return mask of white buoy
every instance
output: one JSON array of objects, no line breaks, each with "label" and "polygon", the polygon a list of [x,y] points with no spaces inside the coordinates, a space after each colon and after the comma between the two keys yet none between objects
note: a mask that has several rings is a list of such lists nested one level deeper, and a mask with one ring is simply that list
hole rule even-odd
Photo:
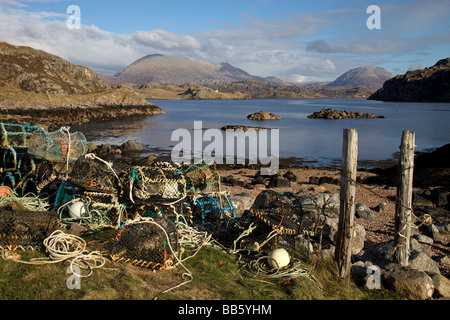
[{"label": "white buoy", "polygon": [[75,202],[68,207],[69,214],[71,218],[80,219],[87,216],[87,212],[86,205],[82,202]]},{"label": "white buoy", "polygon": [[288,253],[285,249],[275,249],[269,253],[269,258],[268,256],[267,261],[268,263],[271,268],[277,268],[281,269],[288,266],[290,262],[290,257]]}]

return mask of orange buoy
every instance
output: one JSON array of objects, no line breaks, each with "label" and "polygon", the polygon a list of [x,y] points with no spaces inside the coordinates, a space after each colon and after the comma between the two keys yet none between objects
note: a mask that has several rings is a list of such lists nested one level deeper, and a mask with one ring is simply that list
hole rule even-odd
[{"label": "orange buoy", "polygon": [[5,197],[12,193],[12,190],[8,187],[4,186],[0,186],[0,198],[1,196]]}]

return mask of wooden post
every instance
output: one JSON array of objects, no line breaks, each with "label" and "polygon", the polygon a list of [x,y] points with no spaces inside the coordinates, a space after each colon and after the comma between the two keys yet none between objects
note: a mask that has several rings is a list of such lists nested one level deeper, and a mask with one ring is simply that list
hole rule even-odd
[{"label": "wooden post", "polygon": [[351,251],[354,228],[355,206],[356,177],[357,169],[358,141],[358,137],[356,129],[344,129],[343,138],[342,165],[340,188],[340,212],[337,236],[335,256],[339,271],[339,275],[341,279],[346,280],[350,279],[351,255]]},{"label": "wooden post", "polygon": [[414,164],[415,132],[403,131],[401,144],[401,148],[398,171],[398,180],[395,223],[396,229],[394,240],[394,252],[393,261],[403,266],[408,266],[408,262],[410,250],[410,227],[412,212],[413,171]]}]

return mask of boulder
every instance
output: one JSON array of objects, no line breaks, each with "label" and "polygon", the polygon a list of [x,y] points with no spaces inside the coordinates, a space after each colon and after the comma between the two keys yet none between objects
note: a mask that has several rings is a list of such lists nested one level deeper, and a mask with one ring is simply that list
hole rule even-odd
[{"label": "boulder", "polygon": [[408,266],[411,268],[426,272],[428,272],[440,274],[440,271],[438,266],[436,262],[429,257],[425,252],[421,252],[415,251],[410,253],[409,262]]},{"label": "boulder", "polygon": [[250,120],[262,121],[269,120],[279,120],[282,118],[278,116],[268,112],[260,111],[261,112],[254,113],[248,116],[247,118]]},{"label": "boulder", "polygon": [[382,270],[381,275],[382,282],[386,287],[391,288],[411,300],[429,300],[433,295],[435,287],[434,286],[433,281],[425,272],[415,269],[407,267],[403,267],[398,264],[392,263],[387,266]]},{"label": "boulder", "polygon": [[246,211],[250,210],[255,200],[249,195],[244,193],[240,194],[237,194],[229,197],[235,209],[236,217],[242,217]]},{"label": "boulder", "polygon": [[339,216],[340,206],[340,196],[337,194],[332,194],[327,200],[324,206],[323,211],[325,215],[330,216]]},{"label": "boulder", "polygon": [[269,185],[268,183],[268,188],[291,188],[291,183],[288,179],[284,178],[279,175],[274,175],[270,180]]},{"label": "boulder", "polygon": [[425,207],[434,208],[436,207],[434,203],[431,201],[425,198],[420,195],[416,194],[414,194],[413,197],[413,206],[417,208],[418,207]]},{"label": "boulder", "polygon": [[125,153],[128,152],[139,152],[143,150],[143,148],[140,142],[136,140],[129,140],[120,146],[121,151]]},{"label": "boulder", "polygon": [[367,205],[363,204],[357,204],[356,207],[355,212],[355,216],[358,218],[364,219],[370,221],[374,221],[375,219],[374,213],[372,211]]},{"label": "boulder", "polygon": [[427,273],[430,278],[432,279],[435,290],[434,293],[438,298],[450,298],[450,280],[444,276],[440,274],[432,273]]},{"label": "boulder", "polygon": [[[353,255],[358,254],[364,247],[364,242],[366,234],[365,228],[361,225],[355,222],[351,253]],[[325,224],[322,231],[323,237],[329,241],[332,245],[336,245],[336,240],[338,228],[339,220],[338,218],[327,218]]]},{"label": "boulder", "polygon": [[295,174],[290,171],[288,171],[282,176],[292,182],[296,182],[297,180],[297,178]]}]

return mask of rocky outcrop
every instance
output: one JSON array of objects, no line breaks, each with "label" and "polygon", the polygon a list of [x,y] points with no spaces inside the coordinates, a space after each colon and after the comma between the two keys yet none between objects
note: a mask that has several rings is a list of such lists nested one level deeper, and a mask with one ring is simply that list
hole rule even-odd
[{"label": "rocky outcrop", "polygon": [[88,94],[106,91],[110,88],[99,75],[93,71],[85,67],[75,65],[59,57],[40,50],[37,50],[29,47],[15,46],[0,41],[0,84],[6,84],[27,91],[38,93],[63,95],[82,94]]},{"label": "rocky outcrop", "polygon": [[262,121],[271,120],[279,120],[282,118],[274,114],[268,112],[260,111],[261,112],[254,113],[248,116],[247,118],[250,120]]},{"label": "rocky outcrop", "polygon": [[428,68],[410,71],[403,75],[399,75],[385,82],[382,88],[368,98],[372,100],[391,101],[406,101],[429,102],[446,102],[450,101],[450,57],[439,61],[433,66]]},{"label": "rocky outcrop", "polygon": [[220,129],[225,131],[227,130],[231,130],[240,131],[240,130],[244,131],[255,130],[253,131],[266,130],[271,130],[268,128],[261,127],[257,127],[238,125],[228,125],[223,127]]},{"label": "rocky outcrop", "polygon": [[342,110],[336,110],[328,108],[329,109],[322,109],[321,111],[313,113],[313,114],[308,116],[308,118],[317,119],[326,119],[331,120],[342,119],[346,119],[350,118],[355,119],[363,118],[368,119],[380,118],[384,118],[384,116],[378,116],[373,114],[350,111]]}]

